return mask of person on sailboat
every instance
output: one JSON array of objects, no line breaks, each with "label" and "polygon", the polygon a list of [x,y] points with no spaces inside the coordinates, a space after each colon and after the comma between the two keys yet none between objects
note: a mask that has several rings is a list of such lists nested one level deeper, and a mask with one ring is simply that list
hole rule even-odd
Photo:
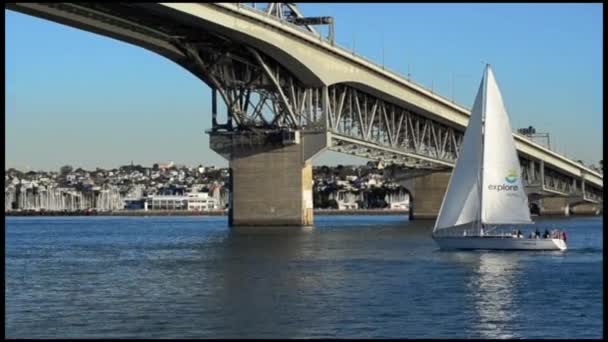
[{"label": "person on sailboat", "polygon": [[539,233],[538,228],[536,228],[534,237],[536,238],[540,238],[540,231]]},{"label": "person on sailboat", "polygon": [[523,233],[521,232],[522,231],[518,229],[517,232],[517,237],[519,238],[523,238]]},{"label": "person on sailboat", "polygon": [[543,235],[543,239],[544,237],[545,239],[550,237],[550,235],[548,229],[545,229],[545,231]]}]

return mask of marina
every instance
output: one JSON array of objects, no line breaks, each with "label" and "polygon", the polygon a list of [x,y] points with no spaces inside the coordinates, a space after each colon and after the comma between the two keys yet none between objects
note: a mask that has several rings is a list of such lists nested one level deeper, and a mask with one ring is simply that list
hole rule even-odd
[{"label": "marina", "polygon": [[[179,210],[141,210],[98,211],[10,211],[5,213],[5,216],[218,216],[227,215],[227,210],[223,209],[219,210],[197,211]],[[406,217],[410,211],[397,209],[355,209],[351,210],[345,209],[315,209],[314,213],[318,215],[400,215]]]}]

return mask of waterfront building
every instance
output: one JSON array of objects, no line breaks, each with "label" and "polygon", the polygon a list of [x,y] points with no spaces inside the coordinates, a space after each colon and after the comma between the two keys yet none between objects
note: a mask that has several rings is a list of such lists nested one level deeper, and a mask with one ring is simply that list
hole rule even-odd
[{"label": "waterfront building", "polygon": [[136,209],[144,209],[148,206],[145,205],[147,199],[143,198],[127,198],[125,199],[124,200],[124,209],[131,210]]},{"label": "waterfront building", "polygon": [[218,209],[218,204],[216,199],[209,197],[209,194],[205,192],[200,192],[196,193],[188,193],[187,199],[188,203],[188,210],[193,211],[206,211],[211,210]]},{"label": "waterfront building", "polygon": [[332,199],[336,201],[339,210],[348,210],[359,209],[358,201],[362,198],[360,194],[356,189],[349,187],[344,188],[346,189],[341,189],[337,190],[329,195],[329,199]]},{"label": "waterfront building", "polygon": [[164,195],[156,196],[158,195],[153,195],[148,197],[146,201],[148,209],[155,210],[187,210],[188,204],[187,197],[183,196]]},{"label": "waterfront building", "polygon": [[388,192],[385,196],[385,200],[388,204],[390,209],[401,210],[409,210],[410,202],[410,197],[408,193],[403,188],[399,188],[394,192]]},{"label": "waterfront building", "polygon": [[[185,195],[156,195],[148,196],[143,207],[152,210],[180,210],[201,211],[205,211],[217,209],[219,208],[217,201],[213,198],[209,197],[208,193],[201,192],[189,193]],[[130,204],[133,207],[137,206],[136,202],[131,201]]]}]

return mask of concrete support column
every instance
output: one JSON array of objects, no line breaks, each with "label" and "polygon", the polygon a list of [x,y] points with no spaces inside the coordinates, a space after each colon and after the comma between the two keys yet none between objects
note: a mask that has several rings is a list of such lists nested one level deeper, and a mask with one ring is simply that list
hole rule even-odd
[{"label": "concrete support column", "polygon": [[539,162],[540,179],[541,189],[544,189],[545,187],[544,167],[544,162],[545,161],[541,160]]},{"label": "concrete support column", "polygon": [[433,219],[437,218],[447,187],[451,174],[451,172],[438,172],[427,175],[418,177],[411,180],[409,188],[412,195],[410,202],[410,219]]},{"label": "concrete support column", "polygon": [[528,172],[527,170],[528,175],[528,179],[529,179],[528,183],[531,184],[535,183],[536,179],[535,171],[535,167],[534,166],[535,162],[533,159],[529,159],[528,166]]},{"label": "concrete support column", "polygon": [[322,105],[323,111],[322,111],[324,126],[325,124],[325,128],[330,128],[329,121],[329,90],[327,86],[322,87]]},{"label": "concrete support column", "polygon": [[582,203],[576,205],[572,207],[571,211],[573,215],[599,215],[602,211],[602,206],[598,204],[590,203]]},{"label": "concrete support column", "polygon": [[314,134],[297,131],[284,131],[265,134],[255,134],[243,132],[216,132],[210,134],[210,147],[230,161],[230,201],[228,222],[230,226],[309,226],[313,224],[313,183],[311,159],[326,148],[328,139],[325,133]]},{"label": "concrete support column", "polygon": [[541,199],[541,203],[540,214],[544,216],[545,215],[557,215],[570,216],[570,208],[568,198],[564,197],[546,197]]},{"label": "concrete support column", "polygon": [[230,161],[230,166],[232,174],[232,207],[230,221],[231,225],[238,226],[305,226],[313,224],[312,181],[312,167],[310,162],[303,160],[303,153],[301,145],[290,145],[267,151],[260,151],[254,154],[244,155],[234,155]]}]

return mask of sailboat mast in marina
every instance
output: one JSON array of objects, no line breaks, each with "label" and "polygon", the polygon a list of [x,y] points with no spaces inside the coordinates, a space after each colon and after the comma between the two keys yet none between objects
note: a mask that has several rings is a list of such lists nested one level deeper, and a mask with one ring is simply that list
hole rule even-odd
[{"label": "sailboat mast in marina", "polygon": [[433,231],[433,238],[441,248],[476,249],[566,249],[566,243],[560,238],[533,239],[507,235],[494,235],[490,233],[500,227],[528,224],[532,224],[527,198],[521,178],[521,170],[509,119],[500,91],[490,65],[486,65],[484,73],[471,113],[468,126],[465,132],[460,153],[449,182]]}]

